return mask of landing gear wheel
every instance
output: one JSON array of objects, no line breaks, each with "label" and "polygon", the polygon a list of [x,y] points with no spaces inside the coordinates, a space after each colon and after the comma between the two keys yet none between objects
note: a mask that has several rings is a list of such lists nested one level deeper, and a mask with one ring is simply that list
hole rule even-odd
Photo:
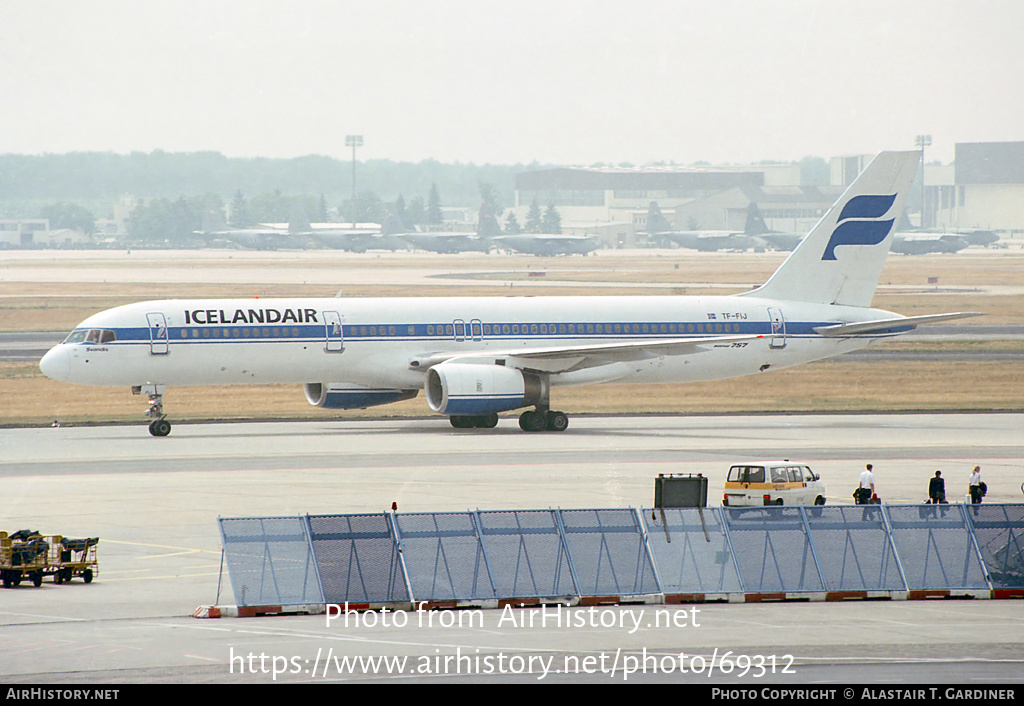
[{"label": "landing gear wheel", "polygon": [[473,426],[477,428],[483,428],[488,429],[496,427],[499,420],[497,412],[489,415],[482,415],[473,418]]},{"label": "landing gear wheel", "polygon": [[165,419],[157,419],[150,423],[149,428],[151,435],[158,437],[164,437],[170,434],[171,428],[171,424]]},{"label": "landing gear wheel", "polygon": [[528,432],[536,432],[543,431],[546,427],[547,423],[545,414],[536,411],[528,410],[521,414],[519,420],[519,424],[522,430]]},{"label": "landing gear wheel", "polygon": [[546,429],[550,431],[562,432],[568,427],[569,422],[568,417],[564,412],[556,411],[548,411],[546,415]]},{"label": "landing gear wheel", "polygon": [[462,415],[454,415],[450,417],[450,423],[452,427],[461,429],[464,428],[473,428],[473,417]]}]

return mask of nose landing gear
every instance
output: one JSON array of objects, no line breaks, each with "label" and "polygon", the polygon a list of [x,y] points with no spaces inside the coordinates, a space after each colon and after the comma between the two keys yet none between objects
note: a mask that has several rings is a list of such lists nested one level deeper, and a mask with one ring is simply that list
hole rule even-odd
[{"label": "nose landing gear", "polygon": [[148,407],[145,413],[146,417],[153,420],[149,425],[150,434],[157,437],[163,437],[169,435],[171,428],[171,424],[166,418],[163,408],[162,397],[166,387],[162,385],[144,385],[132,387],[133,394],[146,394],[148,398]]}]

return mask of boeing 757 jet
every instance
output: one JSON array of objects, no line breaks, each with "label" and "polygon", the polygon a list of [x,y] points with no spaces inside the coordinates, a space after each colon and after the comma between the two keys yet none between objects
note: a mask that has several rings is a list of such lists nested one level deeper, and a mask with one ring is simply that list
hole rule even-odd
[{"label": "boeing 757 jet", "polygon": [[494,428],[500,413],[525,408],[518,421],[524,431],[565,431],[570,418],[552,407],[552,391],[560,386],[611,383],[672,383],[754,375],[843,354],[914,329],[916,325],[977,315],[961,313],[906,317],[870,306],[920,152],[880,153],[762,286],[739,295],[707,296],[223,299],[147,301],[106,310],[85,320],[41,359],[41,371],[55,380],[89,385],[126,386],[149,397],[150,433],[165,437],[171,430],[162,399],[167,389],[173,386],[278,383],[301,383],[310,404],[327,409],[363,408],[414,397],[423,389],[429,408],[460,428]]}]

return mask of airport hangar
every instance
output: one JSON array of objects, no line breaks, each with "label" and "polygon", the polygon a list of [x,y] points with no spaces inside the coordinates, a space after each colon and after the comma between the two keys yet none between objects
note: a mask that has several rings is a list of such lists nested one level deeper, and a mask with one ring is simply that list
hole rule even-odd
[{"label": "airport hangar", "polygon": [[[643,236],[649,204],[656,201],[666,217],[678,230],[716,230],[743,231],[749,203],[756,203],[769,228],[785,232],[807,232],[874,156],[870,155],[835,156],[829,163],[828,185],[801,174],[801,164],[774,164],[721,167],[621,167],[553,168],[517,173],[514,211],[520,224],[525,222],[526,214],[534,200],[542,208],[553,204],[562,215],[563,233],[600,235],[608,247],[633,247]],[[984,229],[998,232],[1004,240],[1024,237],[1024,142],[957,143],[954,165],[924,165],[925,210],[917,219],[922,226],[956,230]],[[921,213],[920,192],[912,196],[908,211]]]}]

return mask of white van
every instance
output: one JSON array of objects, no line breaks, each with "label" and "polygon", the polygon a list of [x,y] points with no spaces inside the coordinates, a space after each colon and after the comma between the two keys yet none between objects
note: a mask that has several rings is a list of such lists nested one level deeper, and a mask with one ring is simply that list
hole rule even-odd
[{"label": "white van", "polygon": [[733,465],[728,473],[722,502],[723,506],[798,505],[825,505],[825,488],[818,475],[806,465],[784,460],[782,461],[756,462]]}]

